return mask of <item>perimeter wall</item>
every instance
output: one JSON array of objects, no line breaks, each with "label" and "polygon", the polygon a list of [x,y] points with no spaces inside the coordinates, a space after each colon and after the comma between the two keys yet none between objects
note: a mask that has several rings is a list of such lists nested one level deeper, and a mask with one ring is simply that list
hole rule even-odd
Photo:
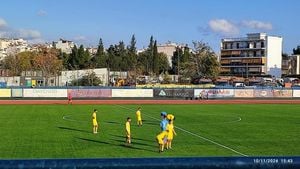
[{"label": "perimeter wall", "polygon": [[171,98],[194,99],[198,99],[202,97],[210,99],[227,99],[250,98],[300,98],[300,89],[205,89],[197,88],[193,89],[189,88],[158,88],[150,89],[120,88],[116,89],[112,88],[80,88],[76,89],[54,88],[7,88],[3,89],[3,87],[0,91],[0,98],[66,98],[70,95],[75,99],[87,99],[91,98],[95,99],[116,98],[149,98],[158,99]]}]

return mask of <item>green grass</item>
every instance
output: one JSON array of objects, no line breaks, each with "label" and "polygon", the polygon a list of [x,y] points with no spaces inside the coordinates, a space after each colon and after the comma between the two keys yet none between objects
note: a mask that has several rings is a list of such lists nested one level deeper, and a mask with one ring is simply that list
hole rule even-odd
[{"label": "green grass", "polygon": [[[144,124],[141,128],[136,125],[135,115],[136,105],[127,105],[121,106],[111,105],[16,105],[0,105],[0,159],[15,158],[83,158],[106,157],[143,157],[222,156],[242,156],[232,150],[251,156],[267,156],[300,155],[300,105],[141,105]],[[176,117],[175,125],[192,133],[175,128],[178,135],[173,140],[173,149],[159,154],[155,139],[160,130],[159,125],[160,111],[172,112]],[[133,119],[131,127],[133,143],[131,147],[124,147],[125,121],[128,116]],[[91,113],[94,108],[98,109],[97,117],[100,127],[98,134],[92,134],[91,121]],[[213,143],[199,137],[199,135],[215,142]],[[231,150],[225,148],[220,145],[231,148]]]}]

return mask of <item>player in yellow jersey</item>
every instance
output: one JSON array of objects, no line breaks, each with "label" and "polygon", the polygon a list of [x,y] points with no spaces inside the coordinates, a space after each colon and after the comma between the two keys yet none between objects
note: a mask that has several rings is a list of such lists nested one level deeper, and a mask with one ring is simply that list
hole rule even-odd
[{"label": "player in yellow jersey", "polygon": [[167,119],[170,120],[174,121],[175,120],[175,116],[172,114],[167,114]]},{"label": "player in yellow jersey", "polygon": [[93,133],[96,134],[98,129],[98,124],[96,116],[97,110],[98,109],[94,109],[94,111],[92,115],[92,119],[93,129]]},{"label": "player in yellow jersey", "polygon": [[131,144],[131,132],[130,127],[131,119],[132,118],[128,117],[126,123],[125,124],[126,138],[126,142],[127,144]]},{"label": "player in yellow jersey", "polygon": [[169,124],[167,126],[168,134],[167,138],[166,149],[170,149],[172,148],[172,144],[173,136],[176,135],[177,135],[174,128],[173,121],[174,120],[169,120]]},{"label": "player in yellow jersey", "polygon": [[141,111],[141,107],[139,107],[136,112],[137,121],[137,125],[140,126],[142,126],[142,122]]},{"label": "player in yellow jersey", "polygon": [[162,131],[161,133],[156,136],[156,140],[159,146],[159,152],[163,152],[164,150],[164,138],[167,137],[168,133],[167,129],[166,131]]}]

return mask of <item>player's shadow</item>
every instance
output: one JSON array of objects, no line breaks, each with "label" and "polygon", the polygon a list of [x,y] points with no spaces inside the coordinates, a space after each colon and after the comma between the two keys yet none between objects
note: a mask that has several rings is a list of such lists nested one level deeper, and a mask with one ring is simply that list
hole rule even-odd
[{"label": "player's shadow", "polygon": [[158,121],[150,120],[143,120],[143,124],[151,125],[155,126],[159,126],[159,125]]},{"label": "player's shadow", "polygon": [[119,146],[131,149],[139,150],[152,152],[156,152],[158,151],[150,150],[142,148],[135,147],[132,145],[119,144]]},{"label": "player's shadow", "polygon": [[92,142],[97,143],[105,144],[110,145],[114,145],[112,144],[107,142],[95,140],[84,138],[78,137],[74,137],[80,140]]},{"label": "player's shadow", "polygon": [[121,123],[113,121],[104,121],[104,123],[113,124],[117,125],[121,125]]},{"label": "player's shadow", "polygon": [[[132,140],[138,140],[148,142],[153,142],[153,140],[144,139],[140,138],[132,137]],[[112,134],[109,134],[114,137],[121,138],[125,139],[125,136],[116,135]]]},{"label": "player's shadow", "polygon": [[67,127],[58,126],[59,129],[72,131],[76,131],[86,133],[92,133],[90,131],[82,130],[83,129],[78,129]]},{"label": "player's shadow", "polygon": [[[140,142],[133,141],[133,138],[132,140],[132,145],[138,145],[150,147],[158,147],[153,145],[142,143],[138,143]],[[124,140],[115,139],[111,139],[109,140],[115,141],[120,143],[124,143]]]}]

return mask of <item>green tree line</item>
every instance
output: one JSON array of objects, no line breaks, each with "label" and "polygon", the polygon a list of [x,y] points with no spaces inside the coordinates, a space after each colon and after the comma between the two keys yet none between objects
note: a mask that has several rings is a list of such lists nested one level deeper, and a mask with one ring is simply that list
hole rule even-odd
[{"label": "green tree line", "polygon": [[157,76],[161,74],[177,74],[186,79],[200,76],[211,77],[217,76],[219,71],[219,65],[216,54],[211,49],[208,45],[202,42],[193,42],[193,47],[185,46],[177,46],[171,59],[171,65],[170,65],[166,54],[158,52],[157,42],[152,35],[150,38],[148,47],[141,52],[137,53],[136,40],[135,35],[132,35],[131,39],[128,45],[121,41],[119,43],[110,45],[106,50],[103,41],[100,37],[96,54],[92,56],[84,47],[83,45],[73,47],[71,53],[67,54],[53,48],[40,47],[37,51],[23,52],[6,57],[2,64],[2,68],[9,69],[15,77],[23,71],[34,70],[42,70],[46,76],[57,75],[59,71],[64,70],[95,69],[93,68],[107,68],[111,71],[128,71],[132,76],[134,78],[140,75],[146,75]]}]

